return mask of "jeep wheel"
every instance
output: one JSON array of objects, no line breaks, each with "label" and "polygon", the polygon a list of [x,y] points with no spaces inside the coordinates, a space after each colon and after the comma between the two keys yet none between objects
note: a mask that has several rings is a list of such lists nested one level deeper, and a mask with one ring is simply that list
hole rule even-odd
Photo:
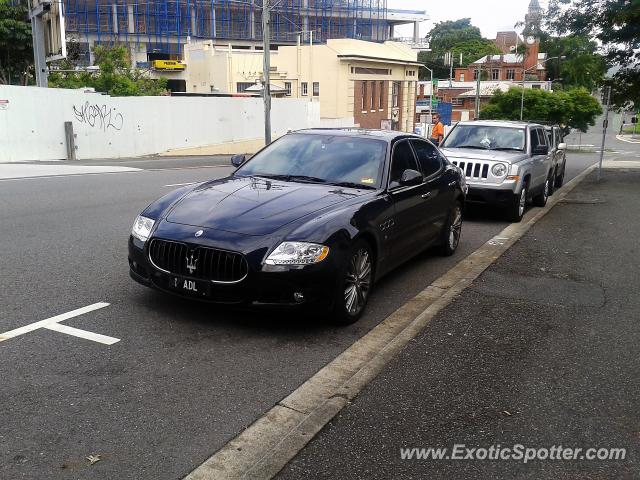
[{"label": "jeep wheel", "polygon": [[542,192],[534,197],[532,202],[534,206],[540,207],[544,207],[546,205],[549,195],[551,182],[551,178],[546,178],[544,186]]},{"label": "jeep wheel", "polygon": [[508,220],[515,223],[520,222],[525,212],[528,194],[528,184],[524,183],[521,191],[519,195],[514,195],[509,206],[508,205],[507,218]]},{"label": "jeep wheel", "polygon": [[565,173],[566,167],[566,160],[561,170],[557,176],[556,175],[555,184],[555,188],[558,189],[562,187],[564,182]]}]

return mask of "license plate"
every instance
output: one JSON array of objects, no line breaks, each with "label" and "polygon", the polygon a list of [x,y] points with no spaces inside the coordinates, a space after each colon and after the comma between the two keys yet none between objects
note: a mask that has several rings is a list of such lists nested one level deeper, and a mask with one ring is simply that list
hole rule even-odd
[{"label": "license plate", "polygon": [[173,276],[169,277],[169,288],[173,290],[181,293],[198,297],[206,297],[210,296],[211,290],[211,286],[209,282],[189,279],[182,277]]}]

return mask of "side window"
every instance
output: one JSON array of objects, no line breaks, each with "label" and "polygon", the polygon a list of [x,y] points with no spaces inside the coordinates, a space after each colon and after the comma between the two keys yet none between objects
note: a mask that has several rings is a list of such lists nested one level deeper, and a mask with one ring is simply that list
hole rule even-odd
[{"label": "side window", "polygon": [[408,169],[412,169],[417,170],[417,166],[415,160],[415,158],[408,141],[401,141],[395,144],[393,149],[392,162],[390,176],[390,185],[399,183],[400,180],[404,171]]},{"label": "side window", "polygon": [[536,147],[538,147],[540,143],[538,135],[538,129],[531,129],[530,132],[530,140],[532,152]]},{"label": "side window", "polygon": [[440,156],[436,148],[431,144],[427,142],[419,140],[411,140],[411,143],[415,150],[419,165],[424,176],[428,177],[434,174],[440,170],[442,164]]},{"label": "side window", "polygon": [[548,141],[543,129],[538,129],[538,133],[540,137],[540,145],[550,145],[550,142]]}]

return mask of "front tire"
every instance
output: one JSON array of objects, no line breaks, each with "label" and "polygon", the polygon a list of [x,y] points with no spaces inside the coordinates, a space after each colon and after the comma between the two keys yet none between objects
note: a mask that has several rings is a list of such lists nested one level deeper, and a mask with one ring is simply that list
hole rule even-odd
[{"label": "front tire", "polygon": [[561,172],[556,176],[555,183],[555,188],[558,189],[562,187],[564,183],[565,174],[566,166],[566,161],[565,159]]},{"label": "front tire", "polygon": [[459,244],[462,227],[462,206],[458,201],[452,209],[442,230],[441,239],[440,254],[443,256],[450,256],[454,254]]},{"label": "front tire", "polygon": [[534,206],[539,207],[543,207],[546,205],[550,192],[551,179],[548,176],[544,184],[542,192],[534,197],[532,202]]},{"label": "front tire", "polygon": [[362,315],[368,302],[369,296],[373,283],[373,256],[371,246],[365,240],[358,240],[353,245],[347,257],[346,263],[341,270],[340,277],[334,297],[331,314],[334,323],[345,325],[355,323]]},{"label": "front tire", "polygon": [[510,205],[508,207],[507,216],[508,220],[514,223],[517,223],[521,221],[525,213],[528,195],[528,183],[524,183],[521,191],[519,195],[514,195]]}]

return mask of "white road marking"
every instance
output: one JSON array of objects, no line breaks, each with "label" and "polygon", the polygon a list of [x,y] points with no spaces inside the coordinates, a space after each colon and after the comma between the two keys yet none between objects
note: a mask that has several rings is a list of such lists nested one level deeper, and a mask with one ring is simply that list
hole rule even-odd
[{"label": "white road marking", "polygon": [[116,344],[120,339],[99,334],[57,323],[46,325],[44,328],[66,334],[108,345]]},{"label": "white road marking", "polygon": [[[83,332],[86,334],[81,338],[85,338],[103,343],[110,344],[116,343],[119,339],[100,335],[101,341],[90,337],[93,335],[99,335],[70,327],[67,329],[72,329],[75,333],[71,333],[64,328],[55,328],[65,326],[56,325],[60,322],[109,306],[109,303],[99,302],[87,306],[46,319],[21,327],[0,334],[0,342],[34,331],[41,328],[46,328],[77,336],[76,332]],[[108,338],[111,343],[105,343]]]},{"label": "white road marking", "polygon": [[164,185],[164,187],[172,187],[183,186],[192,185],[201,182],[190,182],[186,183],[181,183]]},{"label": "white road marking", "polygon": [[5,164],[0,164],[0,179],[32,178],[35,177],[46,177],[64,175],[99,174],[108,173],[118,173],[139,171],[140,169],[131,167],[113,166],[93,166],[81,165],[59,164],[54,165],[9,163]]}]

